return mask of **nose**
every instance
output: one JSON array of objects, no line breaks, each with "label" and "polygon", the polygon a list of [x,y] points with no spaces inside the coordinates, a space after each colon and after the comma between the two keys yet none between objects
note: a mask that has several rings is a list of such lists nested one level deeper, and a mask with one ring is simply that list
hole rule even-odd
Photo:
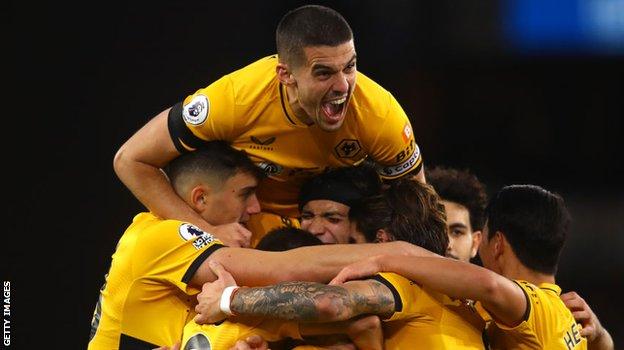
[{"label": "nose", "polygon": [[247,213],[250,215],[255,214],[260,212],[261,210],[260,204],[256,194],[254,194],[250,197],[249,202],[247,208]]},{"label": "nose", "polygon": [[308,231],[316,236],[319,236],[324,234],[325,232],[325,228],[320,218],[315,217],[311,220],[309,225],[307,228]]},{"label": "nose", "polygon": [[450,236],[449,234],[449,236],[448,245],[446,251],[447,252],[451,252],[453,249],[453,240]]},{"label": "nose", "polygon": [[342,95],[346,94],[349,90],[349,86],[350,86],[348,78],[348,75],[344,74],[345,73],[341,73],[336,75],[336,80],[332,86],[332,90],[336,93]]}]

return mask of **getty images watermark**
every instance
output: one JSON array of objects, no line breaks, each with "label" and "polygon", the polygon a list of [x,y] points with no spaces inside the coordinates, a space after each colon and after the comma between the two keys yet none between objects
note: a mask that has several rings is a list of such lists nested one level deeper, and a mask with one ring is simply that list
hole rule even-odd
[{"label": "getty images watermark", "polygon": [[10,302],[11,290],[10,281],[3,281],[3,306],[2,310],[3,320],[3,346],[11,346],[11,326],[10,315],[11,317]]}]

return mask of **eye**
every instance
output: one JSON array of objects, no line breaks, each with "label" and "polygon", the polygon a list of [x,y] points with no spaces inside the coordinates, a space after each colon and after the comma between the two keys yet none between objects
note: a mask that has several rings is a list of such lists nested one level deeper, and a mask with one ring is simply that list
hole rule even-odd
[{"label": "eye", "polygon": [[320,80],[326,80],[330,78],[331,74],[331,72],[327,71],[320,71],[315,74],[315,76]]},{"label": "eye", "polygon": [[453,229],[451,232],[452,235],[456,236],[460,236],[465,234],[466,232],[464,230],[458,229]]},{"label": "eye", "polygon": [[328,222],[329,222],[333,224],[338,224],[342,222],[342,219],[337,217],[329,217],[327,218]]},{"label": "eye", "polygon": [[353,62],[349,64],[345,67],[344,72],[349,73],[355,70],[356,65],[355,62]]},{"label": "eye", "polygon": [[310,220],[314,217],[313,216],[311,213],[307,213],[306,212],[302,213],[302,214],[300,218],[302,220]]},{"label": "eye", "polygon": [[251,189],[248,189],[243,191],[240,195],[243,199],[247,200],[248,199],[254,194],[255,194],[255,188]]}]

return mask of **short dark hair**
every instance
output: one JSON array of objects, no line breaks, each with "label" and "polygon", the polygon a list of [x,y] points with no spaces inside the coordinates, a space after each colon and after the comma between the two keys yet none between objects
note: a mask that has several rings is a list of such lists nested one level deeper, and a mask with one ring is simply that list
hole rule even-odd
[{"label": "short dark hair", "polygon": [[567,236],[571,220],[570,215],[561,196],[534,185],[511,185],[503,188],[492,197],[486,209],[487,222],[489,233],[487,238],[490,239],[498,230],[505,236],[521,263],[532,270],[548,274],[556,274],[560,254]]},{"label": "short dark hair", "polygon": [[278,55],[281,61],[293,65],[299,65],[304,58],[303,48],[313,46],[330,46],[334,47],[344,43],[352,39],[353,35],[351,28],[343,16],[336,11],[327,7],[316,5],[305,5],[290,11],[284,15],[277,26],[276,35],[276,43]]},{"label": "short dark hair", "polygon": [[381,179],[376,171],[372,162],[364,162],[356,166],[350,166],[331,169],[325,172],[315,176],[306,181],[301,187],[299,195],[299,206],[300,211],[307,202],[314,200],[329,200],[337,202],[350,207],[357,200],[380,193],[383,184]]},{"label": "short dark hair", "polygon": [[361,200],[350,209],[350,219],[354,221],[359,231],[363,233],[367,241],[374,242],[378,229],[384,229],[391,235],[393,240],[407,241],[441,255],[445,254],[449,242],[446,225],[446,218],[443,206],[439,201],[439,197],[430,185],[421,183],[415,179],[401,178],[391,182],[382,194]]},{"label": "short dark hair", "polygon": [[432,185],[442,200],[454,202],[466,207],[469,213],[471,228],[473,231],[482,230],[485,222],[485,208],[487,204],[487,195],[485,185],[471,172],[468,169],[462,170],[440,166],[436,166],[427,170],[427,182]]},{"label": "short dark hair", "polygon": [[264,237],[262,237],[255,248],[259,250],[270,251],[283,251],[305,246],[322,245],[323,243],[320,239],[310,232],[308,231],[293,227],[281,227],[270,230]]},{"label": "short dark hair", "polygon": [[175,191],[181,196],[182,186],[191,179],[200,177],[202,181],[205,181],[216,188],[220,188],[228,179],[240,172],[249,174],[259,180],[264,176],[260,169],[253,163],[244,151],[237,150],[233,148],[225,141],[210,141],[195,151],[183,154],[169,163],[164,169]]}]

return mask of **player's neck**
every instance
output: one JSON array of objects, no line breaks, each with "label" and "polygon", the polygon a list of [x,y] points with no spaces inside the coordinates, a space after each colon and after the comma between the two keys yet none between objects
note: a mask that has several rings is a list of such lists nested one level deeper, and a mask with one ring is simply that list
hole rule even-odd
[{"label": "player's neck", "polygon": [[519,262],[514,263],[504,267],[503,271],[503,275],[510,279],[517,280],[523,280],[529,282],[533,284],[538,285],[542,283],[548,283],[555,284],[555,276],[552,274],[547,274],[530,269],[525,266]]},{"label": "player's neck", "polygon": [[286,98],[288,103],[296,118],[303,123],[309,125],[313,124],[314,122],[308,115],[301,106],[299,102],[295,88],[291,86],[286,85]]}]

